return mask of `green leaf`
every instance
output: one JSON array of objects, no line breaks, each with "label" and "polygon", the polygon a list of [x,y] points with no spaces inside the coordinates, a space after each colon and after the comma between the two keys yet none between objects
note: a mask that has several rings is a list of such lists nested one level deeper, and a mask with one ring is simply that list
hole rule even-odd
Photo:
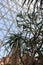
[{"label": "green leaf", "polygon": [[23,18],[23,17],[22,13],[20,13],[16,16],[22,18]]}]

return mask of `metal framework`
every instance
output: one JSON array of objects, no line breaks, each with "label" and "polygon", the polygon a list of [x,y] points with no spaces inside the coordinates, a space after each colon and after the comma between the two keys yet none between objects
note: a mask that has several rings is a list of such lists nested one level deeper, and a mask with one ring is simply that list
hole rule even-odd
[{"label": "metal framework", "polygon": [[[5,51],[4,53],[5,47],[7,51],[8,51],[6,47],[5,45],[4,48],[1,48],[1,45],[3,42],[4,44],[5,39],[8,34],[10,34],[10,32],[14,32],[14,34],[16,30],[17,33],[16,21],[16,16],[19,11],[20,11],[19,6],[21,9],[21,4],[19,4],[19,1],[21,3],[21,0],[0,0],[0,41],[3,41],[2,42],[2,43],[0,42],[0,49],[1,53],[0,51],[0,57],[4,55],[5,55]],[[4,50],[3,51],[3,49],[4,49]],[[3,52],[3,55],[2,54]],[[16,28],[16,29],[15,29],[15,28]]]}]

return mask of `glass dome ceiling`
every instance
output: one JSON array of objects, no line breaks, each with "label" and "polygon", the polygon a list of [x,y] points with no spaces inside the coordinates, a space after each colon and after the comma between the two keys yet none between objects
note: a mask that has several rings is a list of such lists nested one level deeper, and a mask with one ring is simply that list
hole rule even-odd
[{"label": "glass dome ceiling", "polygon": [[[5,51],[4,53],[6,47],[1,47],[1,42],[5,42],[4,41],[7,35],[11,33],[12,32],[17,33],[17,29],[16,18],[17,13],[21,10],[21,6],[22,0],[0,0],[0,42],[1,40],[0,45],[0,58],[4,56],[5,55]],[[2,54],[3,52],[3,56]],[[3,51],[2,52],[2,50],[3,50]],[[7,53],[7,52],[6,51],[6,53]]]}]

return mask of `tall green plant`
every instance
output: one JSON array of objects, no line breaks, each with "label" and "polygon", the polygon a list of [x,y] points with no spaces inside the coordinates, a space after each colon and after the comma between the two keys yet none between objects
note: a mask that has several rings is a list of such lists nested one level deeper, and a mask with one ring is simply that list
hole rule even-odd
[{"label": "tall green plant", "polygon": [[[38,55],[43,63],[43,58],[42,60],[43,56],[43,53],[42,55],[43,50],[43,46],[42,48],[43,42],[43,21],[42,17],[43,19],[42,14],[41,15],[39,10],[37,10],[37,12],[34,11],[34,9],[32,13],[27,13],[29,12],[24,13],[24,14],[21,12],[17,14],[17,20],[16,18],[18,28],[20,29],[18,34],[14,34],[13,32],[10,36],[8,36],[7,42],[4,43],[6,44],[10,44],[8,45],[12,48],[10,49],[13,49],[14,55],[18,50],[18,48],[21,49],[23,43],[24,45],[24,42],[26,46],[23,50],[24,52],[27,51],[27,52],[32,58],[33,59],[34,58],[36,53],[38,53]],[[39,0],[36,0],[34,5],[36,5],[38,1]],[[25,0],[23,4],[24,6],[24,3],[27,1]],[[31,0],[31,4],[33,1],[34,0]],[[29,0],[28,0],[28,4],[29,2]],[[22,32],[21,30],[22,27]],[[42,0],[41,1],[42,3]],[[40,16],[39,17],[39,15],[40,15]],[[21,51],[21,50],[20,49],[20,51]]]}]

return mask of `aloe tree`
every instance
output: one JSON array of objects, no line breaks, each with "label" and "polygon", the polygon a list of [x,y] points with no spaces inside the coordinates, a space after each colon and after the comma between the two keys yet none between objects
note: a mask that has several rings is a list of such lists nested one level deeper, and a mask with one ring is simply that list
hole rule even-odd
[{"label": "aloe tree", "polygon": [[[42,17],[41,18],[42,20],[38,22],[38,19],[40,19],[40,17],[38,18],[39,12],[37,16],[37,13],[34,12],[34,13],[31,14],[25,13],[25,15],[22,14],[22,13],[20,13],[17,15],[17,24],[18,24],[18,26],[20,28],[20,27],[23,27],[22,36],[24,36],[24,40],[26,41],[25,43],[27,48],[29,48],[29,50],[27,49],[26,50],[28,50],[28,52],[30,52],[31,53],[31,57],[34,58],[35,54],[38,53],[39,56],[39,55],[41,60],[43,60],[42,57],[43,57],[42,52],[43,50],[40,50],[42,48],[42,45],[43,45],[43,22],[42,21],[43,21]],[[20,20],[18,20],[18,16],[20,18]],[[38,18],[38,19],[37,19]]]},{"label": "aloe tree", "polygon": [[[32,61],[30,62],[32,62],[37,52],[39,57],[40,57],[42,63],[43,59],[43,54],[42,53],[43,49],[42,44],[43,46],[43,24],[42,20],[38,22],[37,17],[39,16],[34,13],[30,14],[26,13],[25,14],[24,16],[21,11],[17,16],[17,20],[16,18],[18,28],[21,28],[22,26],[22,31],[18,31],[20,32],[17,34],[12,33],[11,35],[7,37],[7,42],[5,42],[5,44],[9,44],[10,47],[12,51],[12,54],[15,56],[17,53],[20,57],[21,55],[21,49],[23,48],[21,48],[24,43],[25,43],[26,46],[23,50],[23,52],[27,51],[27,52],[30,56],[32,59]],[[19,21],[18,19],[19,16]]]}]

